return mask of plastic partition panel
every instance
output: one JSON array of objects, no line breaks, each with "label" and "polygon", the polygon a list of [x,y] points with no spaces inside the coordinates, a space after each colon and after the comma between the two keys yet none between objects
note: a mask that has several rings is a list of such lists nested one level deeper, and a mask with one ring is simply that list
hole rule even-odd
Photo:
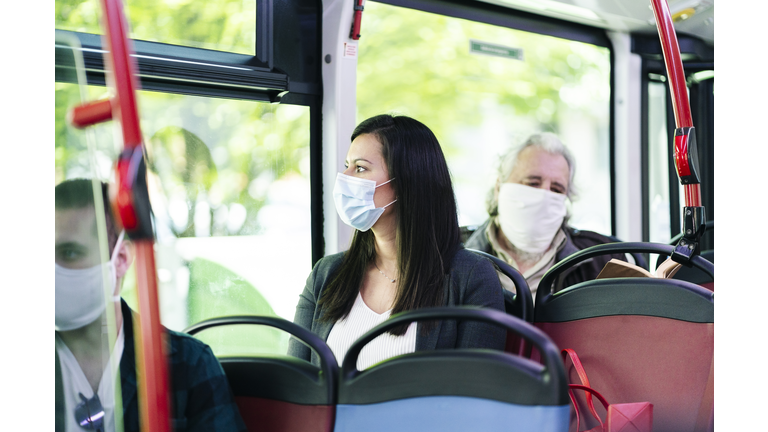
[{"label": "plastic partition panel", "polygon": [[367,405],[338,405],[335,432],[386,432],[394,431],[403,432],[427,432],[431,431],[450,432],[480,431],[487,432],[507,432],[511,431],[528,432],[564,432],[568,430],[570,410],[569,405],[555,406],[526,406],[476,398],[453,396],[436,396],[432,397],[413,398]]},{"label": "plastic partition panel", "polygon": [[[654,432],[693,431],[700,409],[712,410],[713,391],[707,384],[713,360],[714,344],[714,323],[694,323],[664,318],[644,316],[604,316],[575,321],[554,323],[536,323],[537,327],[544,331],[559,347],[574,349],[579,356],[587,373],[591,387],[598,391],[611,403],[649,402],[654,405]],[[570,383],[580,382],[572,367],[567,372]],[[594,404],[603,417],[606,412],[600,404]]]}]

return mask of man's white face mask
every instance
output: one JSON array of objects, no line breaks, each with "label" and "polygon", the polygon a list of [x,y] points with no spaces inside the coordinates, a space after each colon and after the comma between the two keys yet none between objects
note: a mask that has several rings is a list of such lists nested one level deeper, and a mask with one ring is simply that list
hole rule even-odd
[{"label": "man's white face mask", "polygon": [[[117,279],[115,261],[125,233],[121,232],[109,262],[83,269],[69,269],[56,264],[55,269],[55,330],[60,331],[67,331],[84,327],[99,318],[105,309],[106,305],[104,298],[104,274],[110,274],[110,292],[114,293]],[[115,295],[112,300],[116,302],[120,300],[120,295]]]},{"label": "man's white face mask", "polygon": [[498,198],[498,216],[499,224],[505,236],[514,246],[523,251],[531,253],[541,253],[547,250],[551,244],[557,231],[561,226],[567,213],[566,206],[568,199],[565,195],[541,189],[514,183],[504,183],[500,186]]}]

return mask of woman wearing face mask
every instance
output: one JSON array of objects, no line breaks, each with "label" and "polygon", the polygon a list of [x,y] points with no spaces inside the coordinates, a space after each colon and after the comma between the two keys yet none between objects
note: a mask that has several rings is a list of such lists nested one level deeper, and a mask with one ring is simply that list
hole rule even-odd
[{"label": "woman wearing face mask", "polygon": [[[573,179],[575,174],[575,161],[570,152],[554,134],[543,133],[530,136],[521,147],[513,149],[502,157],[496,184],[489,194],[488,205],[489,220],[476,230],[464,245],[468,248],[480,250],[494,255],[504,260],[522,273],[528,283],[534,298],[540,281],[548,269],[569,255],[588,247],[614,241],[609,238],[594,232],[575,229],[567,225],[568,208],[574,195]],[[624,254],[601,256],[584,262],[566,272],[560,289],[587,280],[594,279],[611,258],[626,260]]]},{"label": "woman wearing face mask", "polygon": [[[456,205],[449,171],[439,144],[433,133],[422,123],[405,116],[380,115],[364,121],[354,130],[343,173],[338,174],[333,193],[337,211],[342,221],[356,229],[349,250],[323,258],[315,266],[300,297],[294,321],[325,339],[340,364],[347,350],[355,340],[393,314],[422,308],[459,305],[472,305],[503,310],[503,292],[493,266],[489,261],[461,247]],[[361,352],[357,367],[365,368],[388,357],[423,350],[478,347],[504,349],[505,331],[494,326],[471,322],[442,321],[436,323],[420,322],[397,328],[371,342]],[[318,363],[317,357],[301,343],[291,339],[289,354]]]}]

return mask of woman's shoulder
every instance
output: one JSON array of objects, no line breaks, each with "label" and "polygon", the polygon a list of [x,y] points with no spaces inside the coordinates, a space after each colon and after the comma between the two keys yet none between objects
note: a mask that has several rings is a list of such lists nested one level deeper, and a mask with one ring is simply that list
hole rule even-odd
[{"label": "woman's shoulder", "polygon": [[322,268],[332,267],[341,263],[342,260],[346,251],[342,251],[334,254],[324,256],[315,264],[315,268],[321,269]]},{"label": "woman's shoulder", "polygon": [[493,270],[493,265],[490,260],[466,248],[460,248],[455,254],[452,260],[451,267],[451,273],[456,274],[467,274],[475,269],[484,269]]},{"label": "woman's shoulder", "polygon": [[342,262],[345,252],[340,252],[334,254],[328,255],[317,261],[313,268],[311,277],[317,280],[323,281],[327,279],[338,269]]}]

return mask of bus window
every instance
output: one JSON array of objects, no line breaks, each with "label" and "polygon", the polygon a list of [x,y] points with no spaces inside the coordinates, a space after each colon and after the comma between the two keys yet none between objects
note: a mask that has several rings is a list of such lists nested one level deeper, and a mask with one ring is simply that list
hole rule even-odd
[{"label": "bus window", "polygon": [[[187,96],[141,91],[138,95],[147,152],[148,181],[156,239],[155,247],[162,323],[168,328],[179,331],[200,320],[227,315],[252,314],[275,316],[291,320],[311,262],[309,155],[309,107]],[[199,337],[212,347],[217,356],[258,352],[286,352],[288,335],[266,327],[234,326],[204,332]],[[111,125],[93,127],[93,132],[99,142],[94,169],[103,179],[110,178],[111,165],[119,152],[112,143]],[[57,153],[57,170],[65,177],[84,176],[88,157],[81,148]],[[134,271],[129,271],[121,293],[131,307],[137,308]],[[57,83],[57,126],[65,120],[58,116],[63,101],[59,96],[72,91],[73,84]],[[93,98],[105,90],[100,87],[89,87]]]},{"label": "bus window", "polygon": [[[256,0],[220,0],[208,2],[196,2],[164,0],[132,0],[125,3],[125,9],[131,30],[129,38],[253,55],[256,47]],[[98,34],[103,33],[99,21],[101,14],[99,0],[55,0],[56,29]]]},{"label": "bus window", "polygon": [[395,112],[411,116],[423,122],[435,132],[444,149],[453,178],[459,208],[461,225],[480,225],[487,217],[485,199],[496,178],[495,170],[500,153],[514,144],[521,144],[532,132],[556,132],[574,154],[577,162],[575,186],[584,192],[574,204],[571,225],[580,228],[611,234],[611,190],[609,169],[610,53],[608,48],[372,2],[367,2],[357,72],[357,121],[385,112]]},{"label": "bus window", "polygon": [[663,82],[649,81],[648,86],[648,155],[649,207],[648,211],[649,219],[649,242],[667,243],[672,236],[671,231],[670,211],[669,138],[667,130],[667,103],[666,90],[667,84]]}]

